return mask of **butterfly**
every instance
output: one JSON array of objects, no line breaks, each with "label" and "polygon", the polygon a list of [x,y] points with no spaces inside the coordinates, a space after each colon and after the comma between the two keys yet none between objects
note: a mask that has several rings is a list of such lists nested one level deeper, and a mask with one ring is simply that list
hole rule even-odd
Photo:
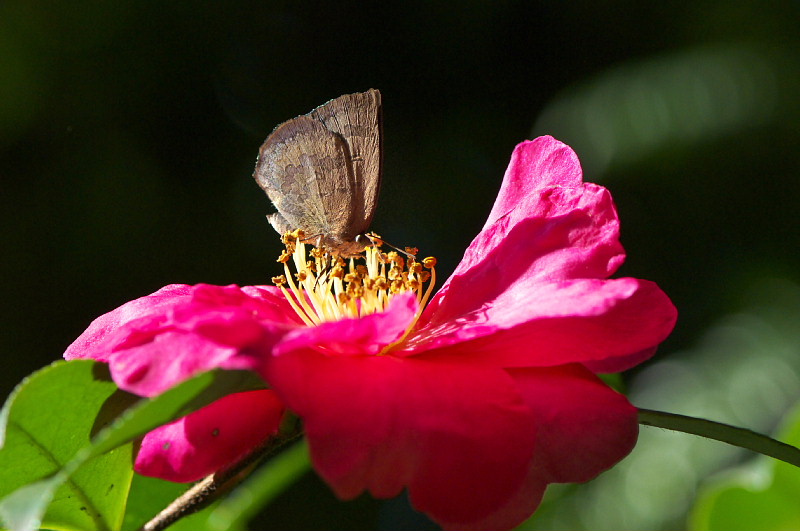
[{"label": "butterfly", "polygon": [[279,124],[260,147],[254,175],[256,182],[267,193],[277,212],[266,217],[280,235],[298,229],[303,231],[306,239],[334,254],[344,257],[358,255],[370,241],[366,234],[374,216],[381,182],[383,151],[381,93],[374,88],[365,92],[344,95],[327,102],[308,113]]}]

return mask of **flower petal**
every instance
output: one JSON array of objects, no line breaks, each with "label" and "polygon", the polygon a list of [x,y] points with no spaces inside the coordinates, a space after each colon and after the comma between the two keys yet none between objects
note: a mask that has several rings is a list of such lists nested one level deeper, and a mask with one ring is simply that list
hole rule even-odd
[{"label": "flower petal", "polygon": [[249,313],[254,320],[301,325],[301,321],[292,308],[279,288],[272,286],[248,286],[240,287],[236,285],[221,286],[205,284],[194,285],[192,307],[188,313],[189,316],[201,308],[211,309],[232,308]]},{"label": "flower petal", "polygon": [[278,430],[284,408],[272,390],[260,390],[229,395],[193,413],[150,432],[144,437],[134,465],[137,473],[176,482],[188,482],[197,480],[218,470],[240,459]]},{"label": "flower petal", "polygon": [[418,309],[418,303],[413,292],[405,292],[394,296],[384,312],[372,314],[363,317],[326,322],[314,327],[304,328],[288,333],[285,337],[274,349],[273,355],[282,355],[290,351],[311,347],[329,354],[350,355],[376,355],[386,346],[398,340],[412,321]]},{"label": "flower petal", "polygon": [[[609,280],[577,280],[559,283],[534,285],[502,293],[490,304],[476,307],[467,313],[449,321],[428,323],[404,346],[412,354],[423,349],[439,349],[437,355],[470,362],[506,367],[525,367],[560,365],[573,362],[596,362],[607,360],[605,368],[622,367],[630,363],[643,361],[631,353],[652,354],[654,346],[661,342],[673,329],[677,313],[669,298],[652,282],[629,278]],[[612,361],[619,356],[619,363]]]},{"label": "flower petal", "polygon": [[582,170],[577,156],[569,146],[549,136],[543,136],[531,141],[522,142],[516,146],[505,174],[500,191],[484,228],[488,227],[515,208],[538,189],[553,186],[576,187],[582,183]]},{"label": "flower petal", "polygon": [[[291,308],[278,288],[266,286],[217,286],[202,284],[195,285],[173,284],[164,287],[154,293],[131,301],[95,319],[89,326],[64,352],[65,359],[94,359],[98,361],[108,361],[110,353],[122,343],[130,341],[145,341],[145,336],[155,333],[162,327],[179,321],[185,330],[191,329],[195,323],[204,321],[210,336],[213,326],[210,316],[214,312],[220,313],[224,322],[226,310],[248,315],[248,321],[271,321],[290,324],[300,324]],[[227,338],[242,337],[238,334],[228,334]]]},{"label": "flower petal", "polygon": [[440,521],[444,528],[453,531],[477,531],[485,529],[506,529],[516,526],[530,516],[538,506],[547,483],[554,482],[579,482],[588,481],[626,456],[636,443],[638,432],[636,410],[624,396],[612,390],[579,364],[539,369],[514,369],[509,371],[536,417],[537,435],[536,450],[523,487],[509,499],[504,507],[486,518],[465,524]]},{"label": "flower petal", "polygon": [[432,300],[422,317],[423,321],[452,319],[470,308],[489,303],[503,292],[514,290],[521,291],[530,285],[576,279],[604,279],[611,275],[624,260],[624,251],[619,242],[619,224],[614,205],[607,190],[591,183],[571,188],[558,187],[537,190],[513,210],[486,227],[472,242],[459,265]]},{"label": "flower petal", "polygon": [[531,517],[539,505],[545,492],[547,485],[532,468],[522,486],[516,493],[509,497],[501,507],[485,517],[467,522],[460,521],[453,522],[440,517],[437,521],[446,531],[477,531],[513,529]]},{"label": "flower petal", "polygon": [[653,346],[633,353],[628,355],[609,358],[601,360],[589,361],[582,364],[594,373],[600,374],[607,373],[618,373],[629,369],[651,358],[656,353],[657,347]]},{"label": "flower petal", "polygon": [[548,482],[579,482],[588,481],[626,456],[634,447],[638,434],[637,411],[624,396],[611,389],[589,371],[578,364],[535,369],[513,369],[509,371],[535,415],[538,430],[534,469]]},{"label": "flower petal", "polygon": [[115,309],[95,319],[89,326],[72,344],[68,346],[64,354],[64,359],[94,359],[100,361],[107,361],[110,353],[110,346],[107,341],[110,335],[123,325],[134,320],[156,314],[162,314],[167,308],[191,300],[192,286],[181,284],[173,284],[162,288],[153,294],[130,301]]},{"label": "flower petal", "polygon": [[200,372],[216,368],[256,370],[271,353],[272,346],[289,330],[298,326],[290,306],[278,289],[261,287],[216,286],[200,284],[195,286],[169,286],[152,295],[132,301],[97,319],[81,337],[69,347],[65,356],[70,358],[85,357],[108,362],[115,382],[123,389],[144,396],[154,396]]},{"label": "flower petal", "polygon": [[395,496],[407,485],[413,506],[437,520],[463,525],[489,517],[522,487],[533,452],[534,422],[507,373],[461,363],[440,363],[414,358],[399,359],[392,356],[327,356],[308,349],[273,358],[268,364],[265,377],[288,407],[303,418],[315,468],[341,498],[352,499],[366,489],[379,498]]},{"label": "flower petal", "polygon": [[[148,342],[112,353],[109,359],[109,365],[113,379],[120,388],[141,396],[154,396],[201,372],[217,368],[248,370],[257,370],[261,364],[258,357],[242,354],[239,348],[219,344],[200,335],[179,331],[164,331],[154,336]],[[271,339],[264,335],[265,341]]]}]

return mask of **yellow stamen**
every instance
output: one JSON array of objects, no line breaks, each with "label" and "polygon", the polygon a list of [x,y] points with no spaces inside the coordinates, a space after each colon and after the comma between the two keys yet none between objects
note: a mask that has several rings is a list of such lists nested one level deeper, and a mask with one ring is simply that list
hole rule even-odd
[{"label": "yellow stamen", "polygon": [[303,322],[312,327],[324,322],[348,318],[356,318],[384,311],[394,295],[409,291],[414,292],[420,307],[401,339],[384,348],[382,352],[386,352],[402,343],[414,327],[432,293],[435,280],[435,259],[430,257],[418,262],[414,255],[419,251],[414,247],[405,247],[406,257],[395,251],[384,253],[379,249],[383,243],[375,234],[370,237],[371,244],[365,248],[362,256],[352,257],[346,261],[322,248],[308,246],[301,230],[283,234],[282,241],[286,248],[279,259],[284,265],[285,274],[273,278],[273,282],[281,289],[289,303]]}]

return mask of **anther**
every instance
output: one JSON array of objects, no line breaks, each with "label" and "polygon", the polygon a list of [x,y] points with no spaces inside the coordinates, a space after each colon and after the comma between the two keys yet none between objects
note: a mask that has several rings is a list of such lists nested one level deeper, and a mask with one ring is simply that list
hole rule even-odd
[{"label": "anther", "polygon": [[435,259],[427,258],[420,263],[413,255],[419,251],[413,247],[407,247],[404,251],[397,248],[385,254],[378,246],[384,242],[373,235],[361,256],[350,256],[347,260],[320,247],[311,246],[310,241],[301,231],[293,231],[282,236],[286,250],[281,253],[280,260],[284,265],[286,274],[273,278],[274,283],[281,288],[291,306],[308,326],[314,326],[323,322],[345,318],[355,318],[374,313],[385,311],[393,295],[409,291],[415,292],[420,307],[413,321],[409,325],[409,330],[413,327],[430,295],[435,281]]}]

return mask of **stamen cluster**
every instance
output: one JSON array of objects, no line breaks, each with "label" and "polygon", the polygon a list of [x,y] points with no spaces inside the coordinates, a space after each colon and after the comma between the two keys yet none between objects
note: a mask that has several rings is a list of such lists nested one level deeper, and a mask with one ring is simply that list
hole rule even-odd
[{"label": "stamen cluster", "polygon": [[417,248],[406,247],[403,251],[382,252],[380,247],[385,243],[375,234],[369,234],[371,245],[366,246],[362,255],[345,259],[334,252],[305,243],[306,236],[300,229],[283,235],[281,241],[286,246],[277,261],[284,264],[285,274],[272,279],[273,283],[282,289],[286,298],[303,321],[310,327],[326,321],[360,317],[385,310],[392,297],[400,292],[415,291],[421,312],[430,297],[435,281],[436,258],[428,257],[420,261],[416,260]]}]

